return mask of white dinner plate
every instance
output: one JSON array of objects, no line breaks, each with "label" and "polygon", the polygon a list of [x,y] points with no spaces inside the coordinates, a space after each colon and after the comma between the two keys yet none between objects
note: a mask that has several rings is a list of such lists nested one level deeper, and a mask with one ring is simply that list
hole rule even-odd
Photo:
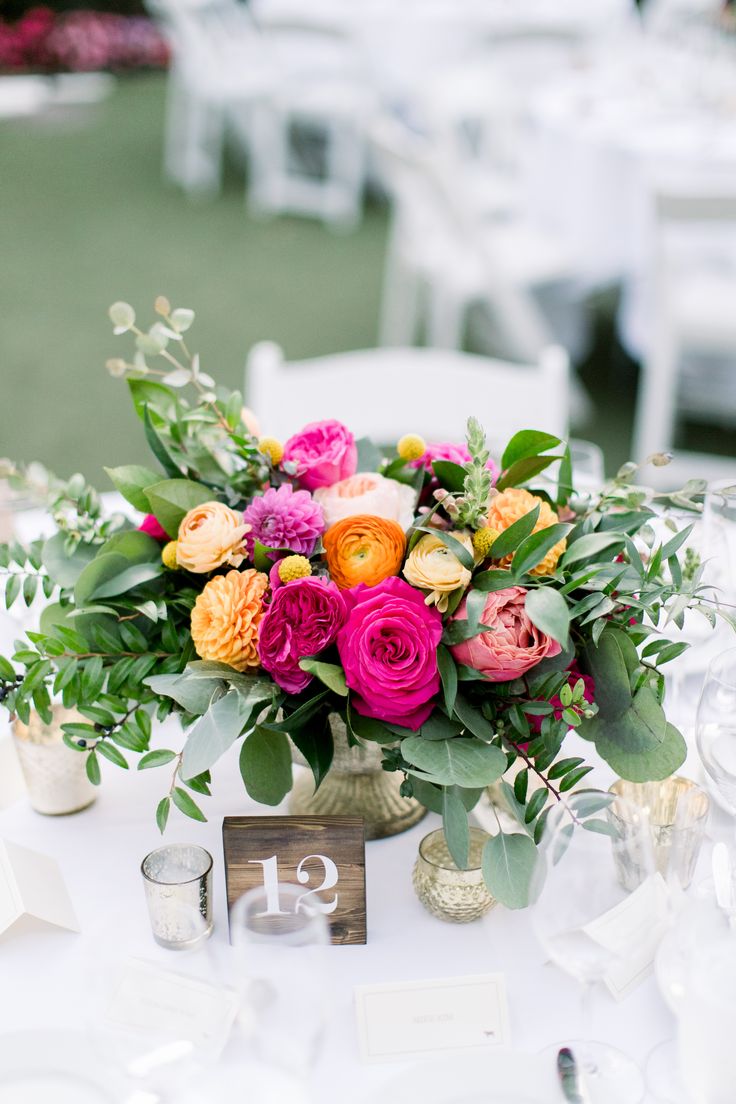
[{"label": "white dinner plate", "polygon": [[96,1055],[86,1035],[82,1032],[47,1030],[27,1030],[0,1035],[0,1101],[4,1104],[109,1104],[127,1104],[131,1097],[120,1077]]},{"label": "white dinner plate", "polygon": [[540,1055],[499,1052],[483,1056],[463,1057],[427,1061],[418,1066],[405,1070],[373,1091],[363,1104],[404,1104],[408,1101],[421,1100],[423,1104],[547,1104],[554,1098],[555,1086],[554,1078],[550,1079],[550,1067]]}]

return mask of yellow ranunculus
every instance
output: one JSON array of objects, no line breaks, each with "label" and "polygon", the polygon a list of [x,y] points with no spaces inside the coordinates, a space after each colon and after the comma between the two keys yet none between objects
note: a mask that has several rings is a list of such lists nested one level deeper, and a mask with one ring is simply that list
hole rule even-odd
[{"label": "yellow ranunculus", "polygon": [[[435,604],[439,612],[447,610],[450,593],[469,584],[472,574],[439,537],[432,534],[422,536],[409,555],[403,570],[404,577],[414,586],[429,591],[426,600],[427,604]],[[468,533],[457,531],[450,534],[473,555],[473,546],[472,539]]]},{"label": "yellow ranunculus", "polygon": [[186,514],[179,526],[176,552],[178,564],[187,570],[196,573],[209,573],[224,565],[239,567],[245,558],[243,539],[246,533],[250,531],[250,526],[243,522],[242,516],[222,503],[213,501],[195,507]]}]

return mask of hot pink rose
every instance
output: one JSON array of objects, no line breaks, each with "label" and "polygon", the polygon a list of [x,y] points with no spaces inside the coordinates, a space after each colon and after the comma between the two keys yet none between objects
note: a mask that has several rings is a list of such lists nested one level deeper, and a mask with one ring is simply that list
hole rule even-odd
[{"label": "hot pink rose", "polygon": [[[438,460],[446,460],[462,466],[469,462],[471,458],[466,445],[449,442],[428,445],[423,455],[409,464],[413,468],[424,468],[430,471],[433,461]],[[497,465],[489,458],[486,466],[491,471],[494,483],[499,474]]]},{"label": "hot pink rose", "polygon": [[442,634],[442,619],[437,610],[425,604],[423,594],[401,579],[391,576],[371,588],[361,584],[345,593],[350,609],[346,623],[338,634],[337,644],[348,687],[352,690],[352,704],[358,713],[416,730],[426,721],[432,711],[432,698],[439,692],[440,680],[437,664],[437,650]]},{"label": "hot pink rose", "polygon": [[146,533],[158,541],[169,542],[169,537],[167,533],[160,524],[154,515],[147,514],[142,523],[138,526],[139,531]]},{"label": "hot pink rose", "polygon": [[341,423],[334,419],[309,424],[299,433],[291,437],[285,444],[282,465],[291,464],[302,488],[308,490],[331,485],[354,474],[357,468],[357,450],[353,434]]},{"label": "hot pink rose", "polygon": [[300,693],[312,680],[313,676],[302,670],[299,665],[300,659],[316,655],[332,644],[347,615],[347,605],[341,592],[332,582],[314,577],[304,577],[282,585],[276,590],[260,624],[258,650],[263,668],[271,674],[277,684],[288,693]]},{"label": "hot pink rose", "polygon": [[[524,674],[545,658],[556,656],[561,650],[560,644],[543,633],[533,625],[525,610],[526,588],[512,587],[488,594],[480,622],[493,628],[450,648],[456,661],[480,671],[491,682],[510,681]],[[466,620],[466,602],[464,598],[452,620]]]}]

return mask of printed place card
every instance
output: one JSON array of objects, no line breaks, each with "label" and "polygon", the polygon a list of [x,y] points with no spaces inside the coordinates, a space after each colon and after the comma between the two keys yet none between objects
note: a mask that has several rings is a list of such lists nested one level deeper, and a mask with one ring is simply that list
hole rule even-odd
[{"label": "printed place card", "polygon": [[79,927],[67,889],[56,861],[50,857],[7,841],[0,841],[0,935],[12,928],[17,930],[28,920],[32,919],[77,932]]},{"label": "printed place card", "polygon": [[603,979],[612,995],[620,1002],[650,973],[657,948],[668,927],[668,909],[669,891],[662,875],[657,873],[648,878],[632,893],[613,908],[589,923],[582,929],[590,938],[616,955],[615,961],[610,967]]},{"label": "printed place card", "polygon": [[469,1054],[497,1049],[509,1044],[509,1029],[505,979],[501,973],[410,982],[360,986],[355,989],[360,1050],[363,1061],[376,1062],[408,1060],[434,1055]]},{"label": "printed place card", "polygon": [[[237,992],[166,969],[145,960],[131,959],[125,962],[105,1012],[105,1018],[112,1024],[151,1033],[153,1039],[160,1030],[182,1049],[182,1055],[196,1051],[204,1054],[213,1061],[219,1057],[227,1042],[239,1005]],[[141,1055],[141,1067],[134,1072],[144,1076],[156,1061],[161,1048],[155,1048],[151,1055]]]}]

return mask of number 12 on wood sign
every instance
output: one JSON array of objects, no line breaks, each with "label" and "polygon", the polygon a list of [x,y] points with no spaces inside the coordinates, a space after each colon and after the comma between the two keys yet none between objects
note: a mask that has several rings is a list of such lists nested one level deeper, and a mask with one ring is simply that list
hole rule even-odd
[{"label": "number 12 on wood sign", "polygon": [[297,898],[296,911],[318,910],[328,917],[333,944],[366,942],[364,821],[358,817],[278,816],[255,816],[251,817],[225,817],[223,824],[223,838],[228,904],[229,908],[247,890],[257,887],[265,889],[265,908],[260,915],[285,915],[288,906],[279,888],[284,884],[304,886],[304,892]]}]

